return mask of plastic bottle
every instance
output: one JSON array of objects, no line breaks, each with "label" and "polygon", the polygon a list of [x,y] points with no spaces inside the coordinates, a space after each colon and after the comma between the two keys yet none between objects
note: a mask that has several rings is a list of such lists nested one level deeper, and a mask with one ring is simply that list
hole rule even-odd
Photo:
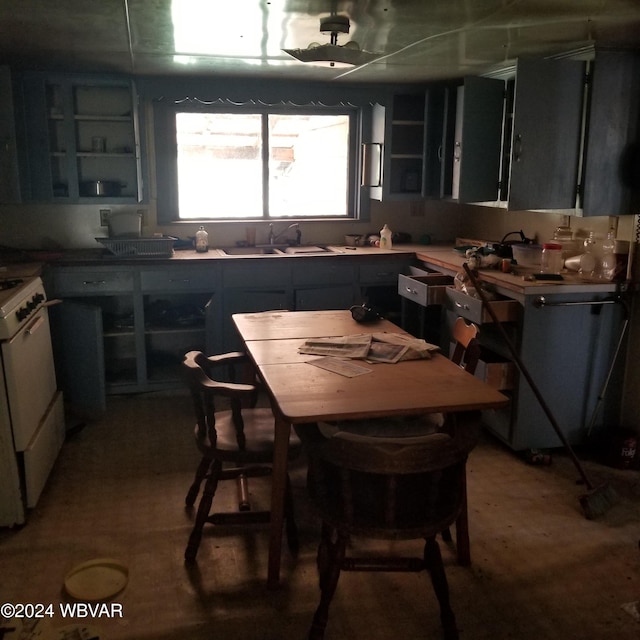
[{"label": "plastic bottle", "polygon": [[580,257],[580,265],[579,272],[582,277],[589,278],[594,276],[597,263],[596,258],[594,254],[595,248],[597,242],[594,235],[593,231],[589,231],[589,235],[584,241],[584,252]]},{"label": "plastic bottle", "polygon": [[562,251],[563,248],[561,244],[557,243],[544,243],[543,246],[541,260],[541,273],[550,273],[557,274],[562,270],[564,262]]},{"label": "plastic bottle", "polygon": [[380,249],[392,249],[392,232],[389,228],[386,223],[380,231]]},{"label": "plastic bottle", "polygon": [[196,252],[203,253],[208,251],[209,245],[209,241],[208,234],[204,227],[205,226],[200,226],[198,230],[195,235],[195,246]]},{"label": "plastic bottle", "polygon": [[600,273],[600,278],[609,281],[613,280],[616,273],[616,266],[617,260],[615,254],[616,241],[615,240],[615,232],[613,229],[609,229],[606,239],[602,242],[602,255]]}]

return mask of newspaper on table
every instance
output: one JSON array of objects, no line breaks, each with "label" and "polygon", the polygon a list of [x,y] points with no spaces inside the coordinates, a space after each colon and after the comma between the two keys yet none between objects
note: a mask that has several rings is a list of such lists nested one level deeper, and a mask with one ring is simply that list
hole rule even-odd
[{"label": "newspaper on table", "polygon": [[349,360],[328,356],[318,358],[308,361],[308,363],[331,372],[339,374],[345,377],[356,377],[371,372],[371,369],[353,363]]},{"label": "newspaper on table", "polygon": [[439,347],[405,334],[382,333],[359,335],[308,339],[299,349],[300,353],[348,359],[363,359],[369,362],[394,363],[405,360],[430,358],[433,352],[438,351]]},{"label": "newspaper on table", "polygon": [[386,333],[377,333],[372,335],[372,346],[375,345],[375,348],[371,349],[366,359],[373,362],[387,362],[394,363],[404,360],[423,359],[427,359],[431,358],[432,354],[439,351],[439,346],[428,343],[424,340],[406,334]]},{"label": "newspaper on table", "polygon": [[358,335],[308,339],[299,349],[299,353],[318,355],[331,356],[342,358],[366,358],[369,351],[372,340],[371,334],[360,334]]}]

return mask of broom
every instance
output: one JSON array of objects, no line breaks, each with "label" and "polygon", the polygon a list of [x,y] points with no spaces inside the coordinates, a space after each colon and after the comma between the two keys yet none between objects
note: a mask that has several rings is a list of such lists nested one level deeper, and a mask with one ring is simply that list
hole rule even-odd
[{"label": "broom", "polygon": [[579,473],[588,491],[578,498],[586,519],[593,519],[605,513],[618,501],[618,497],[613,488],[606,484],[595,486],[590,479],[551,411],[531,377],[529,372],[522,361],[516,349],[496,315],[490,303],[469,266],[464,262],[463,267],[493,321],[498,328],[519,370],[529,384],[540,405]]}]

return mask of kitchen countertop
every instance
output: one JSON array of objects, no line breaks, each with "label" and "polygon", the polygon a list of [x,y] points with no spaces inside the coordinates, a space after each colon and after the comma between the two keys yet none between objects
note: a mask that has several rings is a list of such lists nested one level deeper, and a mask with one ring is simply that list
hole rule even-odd
[{"label": "kitchen countertop", "polygon": [[[241,260],[332,258],[365,256],[370,257],[404,254],[412,254],[427,267],[453,275],[463,270],[464,256],[453,251],[453,244],[439,245],[397,244],[389,250],[372,247],[346,247],[342,245],[327,245],[331,251],[326,253],[302,254],[226,255],[222,249],[212,248],[207,253],[198,253],[190,249],[175,250],[171,257],[129,258],[117,257],[100,248],[92,249],[61,251],[54,256],[47,254],[41,262],[17,263],[8,264],[5,271],[6,277],[26,277],[39,274],[44,263],[62,266],[84,266],[131,264],[129,265],[185,263],[189,262]],[[585,280],[576,273],[563,272],[564,281],[558,282],[527,280],[534,273],[534,269],[515,266],[512,273],[504,273],[494,268],[480,269],[478,273],[479,279],[494,286],[498,292],[507,295],[536,295],[564,293],[568,294],[583,293],[613,293],[620,287],[620,283],[603,282],[595,280]]]},{"label": "kitchen countertop", "polygon": [[[536,281],[528,280],[536,269],[514,266],[512,273],[504,273],[494,268],[479,269],[478,274],[480,280],[494,285],[497,291],[504,294],[537,295],[591,293],[611,293],[617,291],[621,283],[609,282],[604,282],[597,280],[585,280],[578,273],[563,271],[563,281]],[[453,245],[419,246],[415,251],[417,259],[427,266],[437,270],[443,270],[451,275],[463,271],[462,265],[465,261],[465,257],[453,251]]]}]

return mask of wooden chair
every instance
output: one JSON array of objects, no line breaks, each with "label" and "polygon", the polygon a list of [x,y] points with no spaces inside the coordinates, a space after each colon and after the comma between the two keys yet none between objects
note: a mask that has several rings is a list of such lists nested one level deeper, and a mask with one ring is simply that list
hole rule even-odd
[{"label": "wooden chair", "polygon": [[[411,420],[386,422],[390,427],[386,435],[382,423],[358,422],[331,425],[328,430],[322,425],[299,428],[299,435],[308,454],[308,491],[321,516],[322,526],[317,558],[321,596],[308,636],[309,640],[321,640],[324,636],[330,604],[336,589],[341,571],[428,571],[440,608],[440,617],[446,640],[457,640],[458,634],[454,614],[450,606],[448,585],[436,535],[455,521],[464,507],[466,457],[478,441],[479,415],[475,412],[458,416],[448,416],[448,431],[415,436]],[[347,544],[352,535],[386,539],[425,539],[423,557],[395,557],[371,555],[347,557]],[[400,423],[407,424],[408,430],[398,438]],[[371,434],[371,424],[376,424],[376,435]]]},{"label": "wooden chair", "polygon": [[[258,385],[235,383],[238,366],[249,361],[243,353],[235,352],[207,357],[200,351],[190,351],[184,356],[183,367],[194,405],[196,420],[194,432],[196,444],[203,456],[185,500],[187,507],[193,507],[202,483],[206,479],[198,507],[194,526],[185,551],[186,562],[195,561],[205,524],[224,525],[237,525],[269,522],[270,511],[252,511],[249,499],[248,478],[270,475],[273,455],[274,417],[271,408],[256,408]],[[219,480],[235,479],[238,486],[238,510],[231,512],[212,512],[212,504]],[[290,488],[287,484],[286,503],[286,534],[289,547],[294,554],[298,549],[298,536],[293,514],[293,504]],[[300,443],[296,435],[292,434],[289,450],[291,458],[300,452]],[[228,381],[221,381],[213,377],[213,373],[226,368]],[[230,409],[217,410],[216,403],[230,405]]]},{"label": "wooden chair", "polygon": [[[480,344],[477,338],[480,329],[473,323],[467,324],[464,318],[458,317],[454,323],[452,330],[452,337],[455,344],[451,359],[456,364],[462,367],[470,374],[474,374],[480,358],[481,350]],[[470,550],[468,536],[465,540],[457,539],[460,564],[466,565],[470,564]],[[458,522],[459,530],[468,531],[466,496],[466,477],[464,503],[460,518],[464,519],[464,523]],[[442,532],[442,539],[446,542],[452,542],[451,530],[447,527]]]}]

